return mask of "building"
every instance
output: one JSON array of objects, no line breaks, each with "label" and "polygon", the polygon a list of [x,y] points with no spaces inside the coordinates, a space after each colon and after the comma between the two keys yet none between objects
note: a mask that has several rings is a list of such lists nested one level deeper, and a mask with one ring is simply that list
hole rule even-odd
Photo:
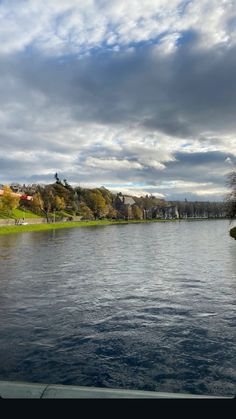
[{"label": "building", "polygon": [[133,211],[132,206],[136,204],[134,200],[131,196],[126,195],[122,195],[120,192],[116,197],[113,204],[118,213],[118,217],[120,218],[127,219],[132,219],[133,217]]},{"label": "building", "polygon": [[179,217],[179,213],[177,205],[160,205],[153,207],[148,211],[147,218],[164,219],[178,219]]}]

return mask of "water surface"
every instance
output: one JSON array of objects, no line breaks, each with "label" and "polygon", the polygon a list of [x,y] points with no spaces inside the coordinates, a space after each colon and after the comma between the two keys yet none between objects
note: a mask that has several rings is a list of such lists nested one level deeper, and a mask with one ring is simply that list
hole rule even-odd
[{"label": "water surface", "polygon": [[0,237],[0,379],[60,384],[67,384],[218,395],[235,395],[236,373],[236,334],[235,330],[236,308],[235,294],[236,288],[236,243],[228,234],[229,224],[226,220],[211,221],[137,224],[82,228],[18,234]]}]

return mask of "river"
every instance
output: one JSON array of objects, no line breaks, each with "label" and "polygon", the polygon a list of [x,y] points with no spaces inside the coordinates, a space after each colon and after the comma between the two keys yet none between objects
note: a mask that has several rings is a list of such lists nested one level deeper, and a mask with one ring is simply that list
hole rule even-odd
[{"label": "river", "polygon": [[236,243],[229,235],[229,222],[225,220],[210,221],[178,222],[118,225],[68,229],[0,236],[0,380],[11,380],[74,385],[137,389],[227,396],[236,394]]}]

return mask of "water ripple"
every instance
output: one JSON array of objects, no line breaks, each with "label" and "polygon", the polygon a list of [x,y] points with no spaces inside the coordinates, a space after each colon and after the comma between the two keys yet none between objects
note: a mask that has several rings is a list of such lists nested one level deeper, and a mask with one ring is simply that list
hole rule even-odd
[{"label": "water ripple", "polygon": [[236,249],[234,241],[228,236],[228,225],[226,221],[208,221],[189,223],[141,224],[101,228],[61,230],[0,237],[0,379],[123,388],[224,395],[235,395],[236,371],[235,353],[236,349],[235,317],[236,311]]}]

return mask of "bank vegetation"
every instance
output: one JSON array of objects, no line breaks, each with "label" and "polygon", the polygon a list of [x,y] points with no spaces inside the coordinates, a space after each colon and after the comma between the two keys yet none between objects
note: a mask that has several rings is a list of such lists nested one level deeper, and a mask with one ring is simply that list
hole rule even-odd
[{"label": "bank vegetation", "polygon": [[167,201],[156,197],[152,195],[147,195],[139,197],[135,196],[124,195],[120,192],[115,194],[104,187],[89,189],[78,186],[72,187],[65,178],[63,181],[55,173],[55,182],[47,185],[19,185],[21,184],[3,185],[0,188],[0,219],[13,219],[17,221],[32,218],[43,217],[47,223],[52,223],[68,221],[125,220],[151,220],[157,219],[161,220],[172,219],[191,219],[226,218],[228,213],[228,202],[216,202],[186,201]]}]

